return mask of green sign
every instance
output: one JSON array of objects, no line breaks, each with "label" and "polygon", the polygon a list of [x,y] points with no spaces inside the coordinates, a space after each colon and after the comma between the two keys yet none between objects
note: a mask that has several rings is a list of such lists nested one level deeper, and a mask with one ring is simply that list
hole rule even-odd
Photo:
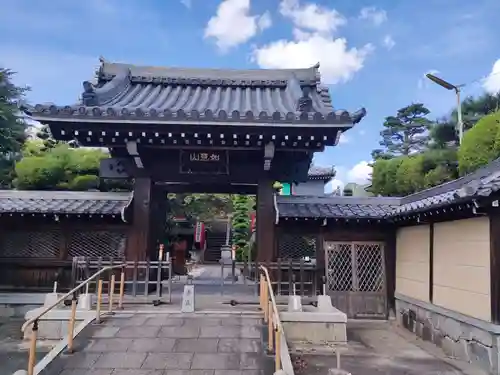
[{"label": "green sign", "polygon": [[280,191],[280,195],[284,195],[287,196],[291,195],[291,184],[289,183],[281,183],[282,185],[282,187]]}]

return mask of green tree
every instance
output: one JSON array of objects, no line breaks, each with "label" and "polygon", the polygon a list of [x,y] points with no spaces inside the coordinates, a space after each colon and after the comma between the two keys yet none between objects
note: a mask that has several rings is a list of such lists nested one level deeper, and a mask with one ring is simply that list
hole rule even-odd
[{"label": "green tree", "polygon": [[422,103],[415,103],[398,110],[396,116],[387,116],[383,125],[384,128],[380,134],[383,140],[379,142],[383,149],[374,150],[372,156],[376,159],[381,157],[386,158],[390,156],[395,156],[408,155],[412,153],[422,151],[425,147],[428,140],[427,131],[429,130],[431,123],[426,117],[430,112]]},{"label": "green tree", "polygon": [[497,142],[500,125],[500,111],[486,116],[479,120],[475,126],[464,134],[463,140],[458,152],[458,159],[459,171],[461,175],[472,172],[478,168],[485,165],[496,158],[500,156],[500,142]]},{"label": "green tree", "polygon": [[250,207],[251,201],[247,195],[235,195],[233,198],[233,205],[232,228],[233,229],[232,242],[236,249],[236,256],[238,261],[241,261],[246,254],[245,253],[249,249],[250,225]]},{"label": "green tree", "polygon": [[67,144],[61,143],[49,149],[39,140],[34,140],[26,143],[24,150],[24,157],[16,163],[15,167],[16,177],[13,183],[17,189],[32,190],[87,190],[100,188],[99,171],[100,160],[110,156],[100,149],[85,148],[73,149]]},{"label": "green tree", "polygon": [[25,94],[28,89],[19,87],[12,82],[13,72],[8,69],[0,68],[0,188],[7,188],[11,187],[15,162],[20,156],[20,152],[26,139],[26,131],[27,125],[22,116],[20,116],[19,105]]}]

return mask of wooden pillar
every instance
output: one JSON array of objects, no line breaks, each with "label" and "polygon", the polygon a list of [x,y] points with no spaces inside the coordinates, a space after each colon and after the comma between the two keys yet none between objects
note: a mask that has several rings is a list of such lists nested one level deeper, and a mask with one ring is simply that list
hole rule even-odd
[{"label": "wooden pillar", "polygon": [[275,220],[273,180],[268,178],[263,178],[258,181],[257,198],[256,228],[257,246],[257,261],[262,262],[270,262],[274,260],[275,246]]},{"label": "wooden pillar", "polygon": [[153,189],[153,183],[151,179],[147,177],[135,178],[133,196],[133,226],[127,242],[127,247],[126,256],[127,260],[144,260],[148,258],[150,253],[151,242],[151,201]]},{"label": "wooden pillar", "polygon": [[490,287],[491,309],[491,322],[495,324],[500,324],[500,215],[497,211],[490,214]]},{"label": "wooden pillar", "polygon": [[395,312],[395,293],[396,281],[395,283],[396,275],[396,231],[397,229],[393,226],[382,226],[381,228],[386,234],[385,244],[384,251],[385,272],[386,284],[386,292],[388,312],[392,310]]}]

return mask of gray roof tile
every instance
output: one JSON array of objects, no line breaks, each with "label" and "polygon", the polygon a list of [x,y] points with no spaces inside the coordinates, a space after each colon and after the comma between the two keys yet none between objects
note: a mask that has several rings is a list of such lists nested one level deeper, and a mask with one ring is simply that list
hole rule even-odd
[{"label": "gray roof tile", "polygon": [[283,196],[278,197],[278,209],[281,217],[340,218],[389,218],[407,214],[425,211],[435,208],[483,197],[487,197],[500,191],[500,158],[473,173],[460,178],[426,190],[400,198],[370,197],[359,198],[355,197],[337,197],[333,196],[319,197]]},{"label": "gray roof tile", "polygon": [[[347,129],[362,119],[366,113],[364,108],[352,114],[345,110],[334,110],[328,88],[320,84],[319,65],[307,69],[281,70],[232,70],[166,68],[137,66],[126,64],[103,62],[98,75],[97,85],[85,81],[82,103],[67,106],[45,105],[39,104],[32,108],[32,114],[35,119],[43,118],[102,119],[129,119],[165,122],[185,121],[216,121],[278,123],[333,124]],[[299,111],[300,98],[304,96],[304,87],[310,88],[309,96],[313,106],[306,111]]]},{"label": "gray roof tile", "polygon": [[34,214],[39,213],[56,214],[88,214],[111,215],[120,215],[123,208],[129,203],[132,194],[128,193],[77,192],[61,191],[28,191],[6,190],[0,192],[0,213],[25,213]]},{"label": "gray roof tile", "polygon": [[321,167],[312,165],[309,170],[308,173],[308,179],[313,180],[328,180],[336,176],[336,172],[334,167]]},{"label": "gray roof tile", "polygon": [[390,214],[393,210],[400,203],[400,198],[384,198],[380,197],[374,198],[336,197],[279,196],[277,200],[280,217],[305,218],[382,218]]}]

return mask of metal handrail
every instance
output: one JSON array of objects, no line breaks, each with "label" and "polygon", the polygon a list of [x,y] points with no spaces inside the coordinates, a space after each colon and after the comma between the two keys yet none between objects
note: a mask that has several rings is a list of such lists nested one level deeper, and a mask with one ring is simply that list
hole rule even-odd
[{"label": "metal handrail", "polygon": [[27,327],[32,324],[50,311],[54,308],[59,305],[67,298],[72,295],[83,287],[87,285],[98,276],[105,272],[113,269],[125,267],[127,263],[123,263],[117,265],[105,267],[95,273],[87,279],[71,290],[61,297],[55,302],[51,305],[44,309],[36,316],[32,318],[25,322],[22,326],[21,331],[24,332]]}]

